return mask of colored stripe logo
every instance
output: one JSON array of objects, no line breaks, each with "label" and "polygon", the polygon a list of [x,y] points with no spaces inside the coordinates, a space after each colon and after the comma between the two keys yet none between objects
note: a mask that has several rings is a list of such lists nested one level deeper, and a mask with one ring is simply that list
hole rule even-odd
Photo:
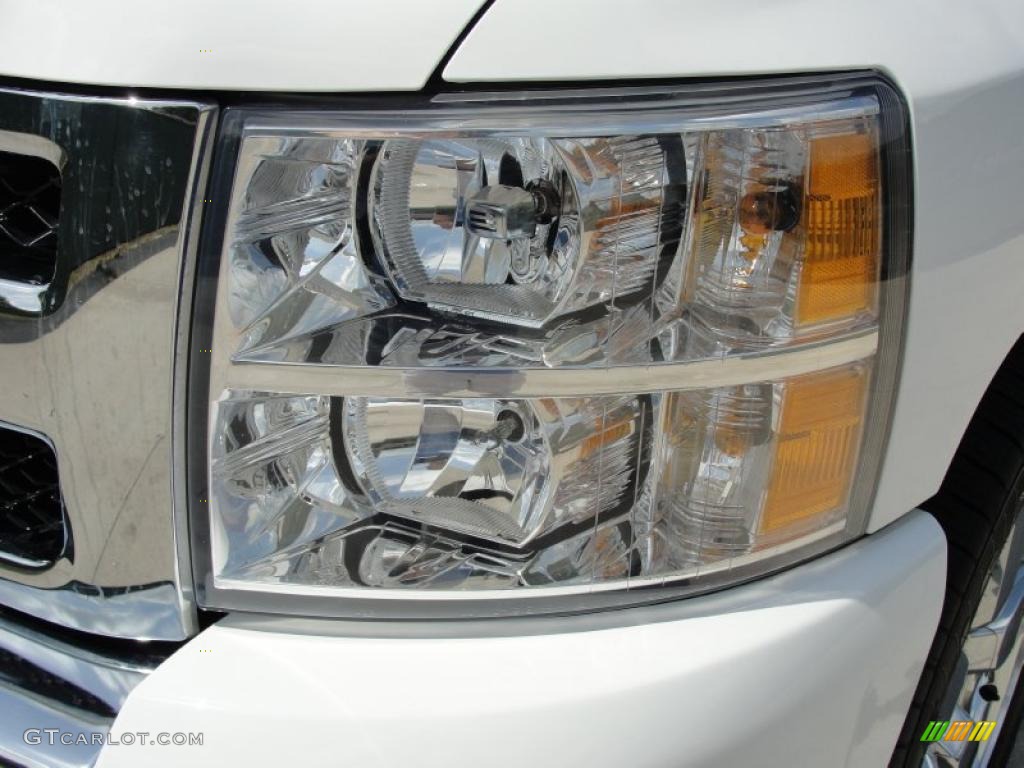
[{"label": "colored stripe logo", "polygon": [[994,721],[931,721],[921,736],[921,741],[925,742],[946,741],[986,741],[991,735],[996,725]]}]

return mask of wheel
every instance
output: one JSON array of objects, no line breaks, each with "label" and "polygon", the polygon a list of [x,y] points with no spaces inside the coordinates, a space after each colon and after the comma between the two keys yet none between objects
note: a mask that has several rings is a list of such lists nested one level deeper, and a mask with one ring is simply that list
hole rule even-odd
[{"label": "wheel", "polygon": [[[948,543],[948,564],[945,600],[939,625],[889,768],[999,765],[1005,762],[1016,733],[1024,694],[1017,695],[1022,661],[1020,627],[1024,606],[1024,374],[1024,340],[1022,336],[998,372],[973,417],[938,494],[922,506],[936,517],[945,531]],[[932,722],[996,722],[992,729],[961,726],[956,732],[937,726],[927,733]],[[966,730],[965,739],[922,740],[945,729],[950,737]],[[983,741],[971,741],[971,736],[984,736],[989,729],[991,734]]]}]

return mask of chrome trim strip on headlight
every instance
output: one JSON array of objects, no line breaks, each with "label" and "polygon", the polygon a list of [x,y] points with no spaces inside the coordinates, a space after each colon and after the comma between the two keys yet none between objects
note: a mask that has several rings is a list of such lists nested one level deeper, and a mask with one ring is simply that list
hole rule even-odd
[{"label": "chrome trim strip on headlight", "polygon": [[[615,111],[597,101],[601,91],[559,92],[555,98],[567,100],[584,94],[589,103],[564,105],[553,102],[528,106],[499,99],[491,100],[486,111],[464,106],[470,99],[437,98],[433,103],[448,105],[443,114],[412,115],[386,111],[351,112],[340,121],[335,114],[325,115],[312,111],[300,121],[294,115],[284,118],[271,113],[254,118],[246,127],[247,136],[308,135],[312,133],[334,138],[358,138],[371,135],[379,139],[442,136],[457,130],[462,137],[506,136],[512,129],[517,136],[578,136],[670,133],[679,129],[682,113],[692,110],[685,118],[687,131],[733,128],[783,126],[827,111],[831,119],[847,119],[878,113],[877,100],[864,97],[830,100],[809,100],[805,105],[761,108],[747,114],[707,114],[707,106],[698,100],[681,97],[677,89],[662,92],[664,100],[647,109],[640,125],[634,110]],[[600,125],[595,127],[593,111],[600,111]],[[651,96],[653,92],[641,90],[635,96]]]},{"label": "chrome trim strip on headlight", "polygon": [[868,331],[826,344],[811,344],[765,353],[738,355],[716,359],[637,366],[538,368],[427,368],[371,367],[241,362],[227,364],[221,375],[230,388],[263,391],[305,393],[314,388],[319,395],[372,395],[376,397],[554,397],[636,393],[732,386],[772,379],[784,375],[796,375],[860,360],[876,352],[878,341],[878,331]]}]

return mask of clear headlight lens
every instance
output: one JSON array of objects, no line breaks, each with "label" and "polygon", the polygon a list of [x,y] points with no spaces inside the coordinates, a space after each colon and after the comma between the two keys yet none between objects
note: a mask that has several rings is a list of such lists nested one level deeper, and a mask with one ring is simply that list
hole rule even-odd
[{"label": "clear headlight lens", "polygon": [[[892,91],[876,81],[852,79],[821,87],[780,88],[729,96],[625,91],[597,101],[578,95],[497,106],[438,103],[405,112],[229,112],[225,132],[238,151],[227,209],[212,332],[209,398],[197,405],[209,460],[196,474],[208,490],[197,524],[202,585],[212,604],[248,607],[270,592],[323,598],[548,596],[605,593],[632,601],[658,587],[700,588],[756,575],[860,535],[884,440],[897,355],[906,259],[904,118]],[[344,601],[289,605],[284,610],[348,613]]]}]

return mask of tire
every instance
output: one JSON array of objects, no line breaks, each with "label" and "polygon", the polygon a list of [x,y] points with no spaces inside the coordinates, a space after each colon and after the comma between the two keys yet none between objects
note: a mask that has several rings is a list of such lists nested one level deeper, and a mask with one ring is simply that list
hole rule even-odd
[{"label": "tire", "polygon": [[[978,406],[937,495],[921,506],[940,522],[948,541],[948,564],[945,597],[939,625],[890,763],[890,768],[920,768],[927,744],[919,741],[929,721],[946,719],[939,716],[992,567],[1008,537],[1017,516],[1024,487],[1024,337],[1020,338],[996,375]],[[1005,728],[1002,735],[1012,739],[1015,732]],[[1005,748],[996,750],[1006,755]]]}]

